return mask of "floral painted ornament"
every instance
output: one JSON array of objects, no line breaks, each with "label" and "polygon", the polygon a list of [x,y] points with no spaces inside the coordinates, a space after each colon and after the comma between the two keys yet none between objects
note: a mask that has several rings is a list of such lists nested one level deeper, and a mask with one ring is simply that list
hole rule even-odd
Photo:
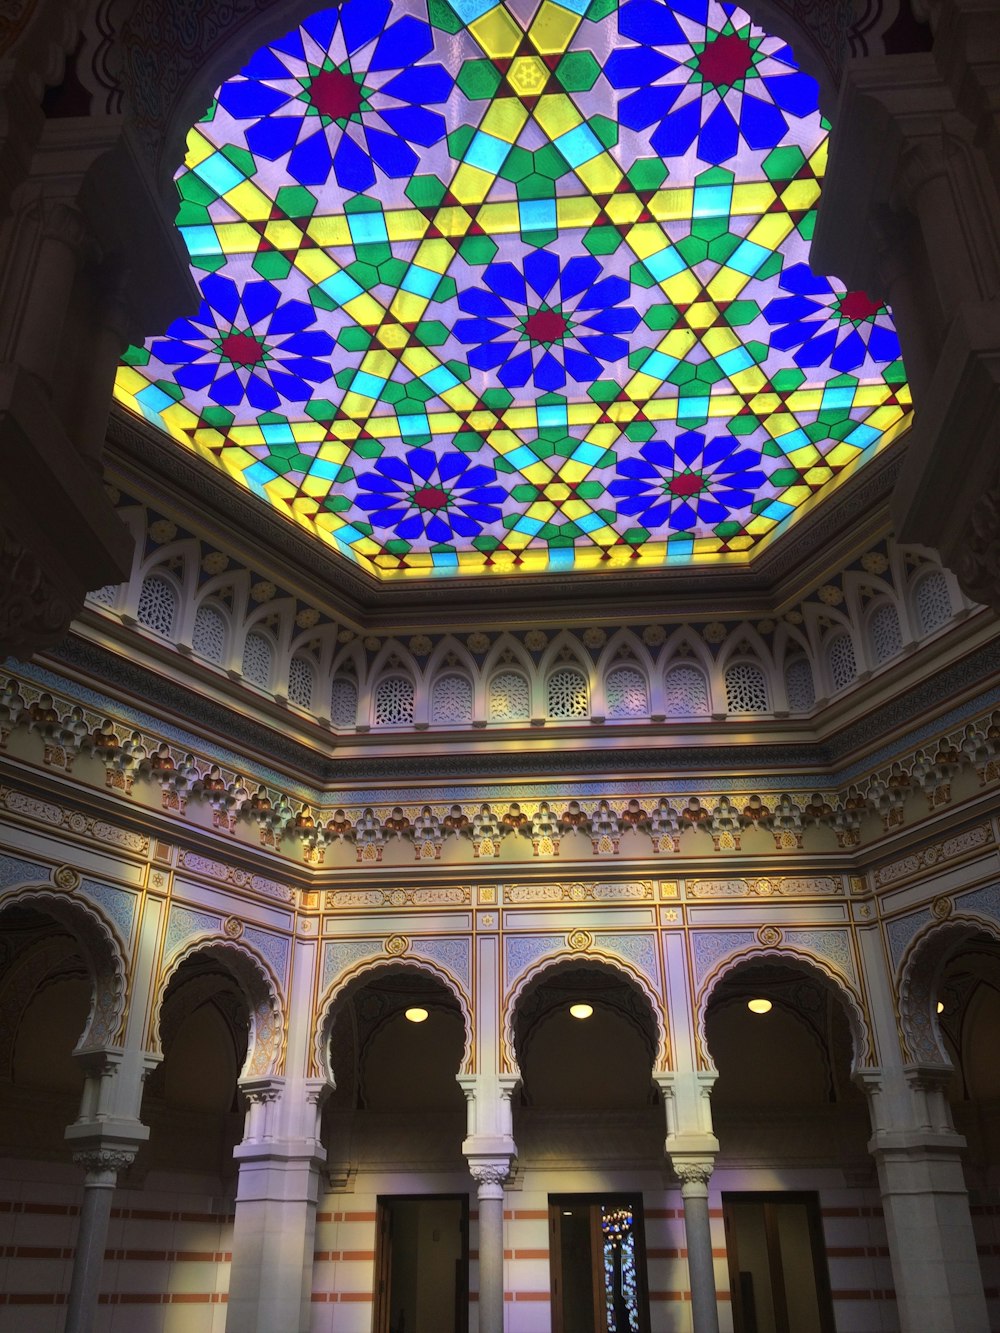
[{"label": "floral painted ornament", "polygon": [[346,0],[340,5],[315,14],[281,40],[258,52],[239,74],[220,88],[218,103],[237,121],[251,121],[244,132],[248,149],[256,156],[270,162],[285,160],[288,175],[303,186],[324,185],[331,175],[344,190],[359,192],[373,187],[379,173],[394,180],[411,176],[419,166],[418,148],[436,145],[446,134],[446,121],[440,113],[427,108],[445,103],[453,89],[453,77],[438,63],[421,63],[434,47],[430,25],[412,13],[391,20],[392,0]]},{"label": "floral painted ornament", "polygon": [[540,249],[525,256],[522,271],[509,262],[491,263],[483,275],[484,286],[459,293],[458,307],[472,317],[455,321],[454,332],[458,341],[471,347],[467,363],[477,370],[496,371],[499,382],[507,388],[521,388],[530,381],[545,393],[562,388],[570,378],[577,383],[591,383],[602,375],[605,365],[628,356],[629,344],[622,335],[632,332],[641,320],[638,312],[625,306],[631,285],[620,275],[605,276],[601,263],[591,256],[575,256],[563,265],[557,255]]}]

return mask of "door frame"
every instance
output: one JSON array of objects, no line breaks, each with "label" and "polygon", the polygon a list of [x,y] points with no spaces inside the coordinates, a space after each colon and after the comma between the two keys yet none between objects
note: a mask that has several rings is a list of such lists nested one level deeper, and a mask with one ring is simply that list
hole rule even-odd
[{"label": "door frame", "polygon": [[732,1224],[731,1206],[740,1203],[761,1204],[764,1208],[764,1222],[776,1326],[779,1333],[794,1333],[789,1326],[784,1294],[783,1270],[774,1206],[784,1203],[805,1205],[822,1333],[836,1333],[819,1194],[815,1191],[726,1191],[721,1194],[735,1333],[746,1327],[739,1278],[738,1245],[735,1228]]},{"label": "door frame", "polygon": [[[550,1194],[548,1198],[550,1252],[549,1256],[551,1315],[551,1333],[573,1333],[573,1329],[564,1331],[562,1301],[559,1285],[562,1267],[561,1242],[561,1211],[568,1206],[587,1205],[591,1210],[591,1253],[594,1276],[593,1291],[596,1330],[604,1329],[606,1312],[603,1278],[604,1269],[603,1246],[598,1208],[602,1204],[629,1204],[635,1218],[635,1252],[640,1328],[640,1333],[650,1333],[650,1321],[643,1193],[641,1189],[634,1192],[618,1190],[598,1193]],[[597,1282],[598,1271],[603,1279]]]},{"label": "door frame", "polygon": [[462,1248],[455,1279],[456,1333],[468,1333],[469,1319],[469,1268],[470,1264],[469,1233],[470,1199],[467,1193],[449,1193],[379,1194],[376,1199],[376,1230],[373,1279],[373,1333],[389,1333],[390,1303],[392,1263],[391,1204],[399,1202],[413,1202],[453,1200],[461,1203],[460,1225]]}]

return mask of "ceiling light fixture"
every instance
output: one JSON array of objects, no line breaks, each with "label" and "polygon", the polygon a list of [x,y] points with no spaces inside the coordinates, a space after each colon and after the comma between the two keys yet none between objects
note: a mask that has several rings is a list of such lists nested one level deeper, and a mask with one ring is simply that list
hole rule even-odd
[{"label": "ceiling light fixture", "polygon": [[581,1020],[589,1018],[593,1013],[593,1007],[587,1003],[575,1003],[570,1006],[569,1011],[574,1018]]},{"label": "ceiling light fixture", "polygon": [[936,1011],[939,1015],[944,1012],[945,1006],[943,1001],[939,1000],[936,1006]]},{"label": "ceiling light fixture", "polygon": [[755,1014],[766,1014],[772,1010],[772,1003],[769,999],[763,998],[752,998],[747,1003],[748,1009]]},{"label": "ceiling light fixture", "polygon": [[428,1017],[428,1011],[421,1007],[410,1007],[405,1012],[405,1018],[412,1023],[423,1023]]}]

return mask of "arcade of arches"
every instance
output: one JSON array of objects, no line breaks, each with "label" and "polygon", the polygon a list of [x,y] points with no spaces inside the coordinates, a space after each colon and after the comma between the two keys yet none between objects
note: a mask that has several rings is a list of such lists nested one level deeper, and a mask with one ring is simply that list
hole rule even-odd
[{"label": "arcade of arches", "polygon": [[1000,2],[982,0],[690,0],[275,0],[16,0],[0,5],[0,468],[0,694],[0,1333],[986,1333],[1000,1328],[1000,379]]}]

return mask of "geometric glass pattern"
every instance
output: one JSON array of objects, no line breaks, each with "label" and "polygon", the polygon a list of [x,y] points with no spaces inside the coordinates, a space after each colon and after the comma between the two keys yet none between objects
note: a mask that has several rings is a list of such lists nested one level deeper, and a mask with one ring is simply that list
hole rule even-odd
[{"label": "geometric glass pattern", "polygon": [[886,306],[810,271],[809,250],[828,147],[815,87],[783,40],[764,34],[736,4],[703,0],[343,0],[257,53],[223,86],[188,138],[176,221],[200,289],[200,307],[125,354],[117,382],[118,399],[331,547],[381,579],[748,561],[754,550],[897,437],[910,423],[910,402],[897,339]]}]

